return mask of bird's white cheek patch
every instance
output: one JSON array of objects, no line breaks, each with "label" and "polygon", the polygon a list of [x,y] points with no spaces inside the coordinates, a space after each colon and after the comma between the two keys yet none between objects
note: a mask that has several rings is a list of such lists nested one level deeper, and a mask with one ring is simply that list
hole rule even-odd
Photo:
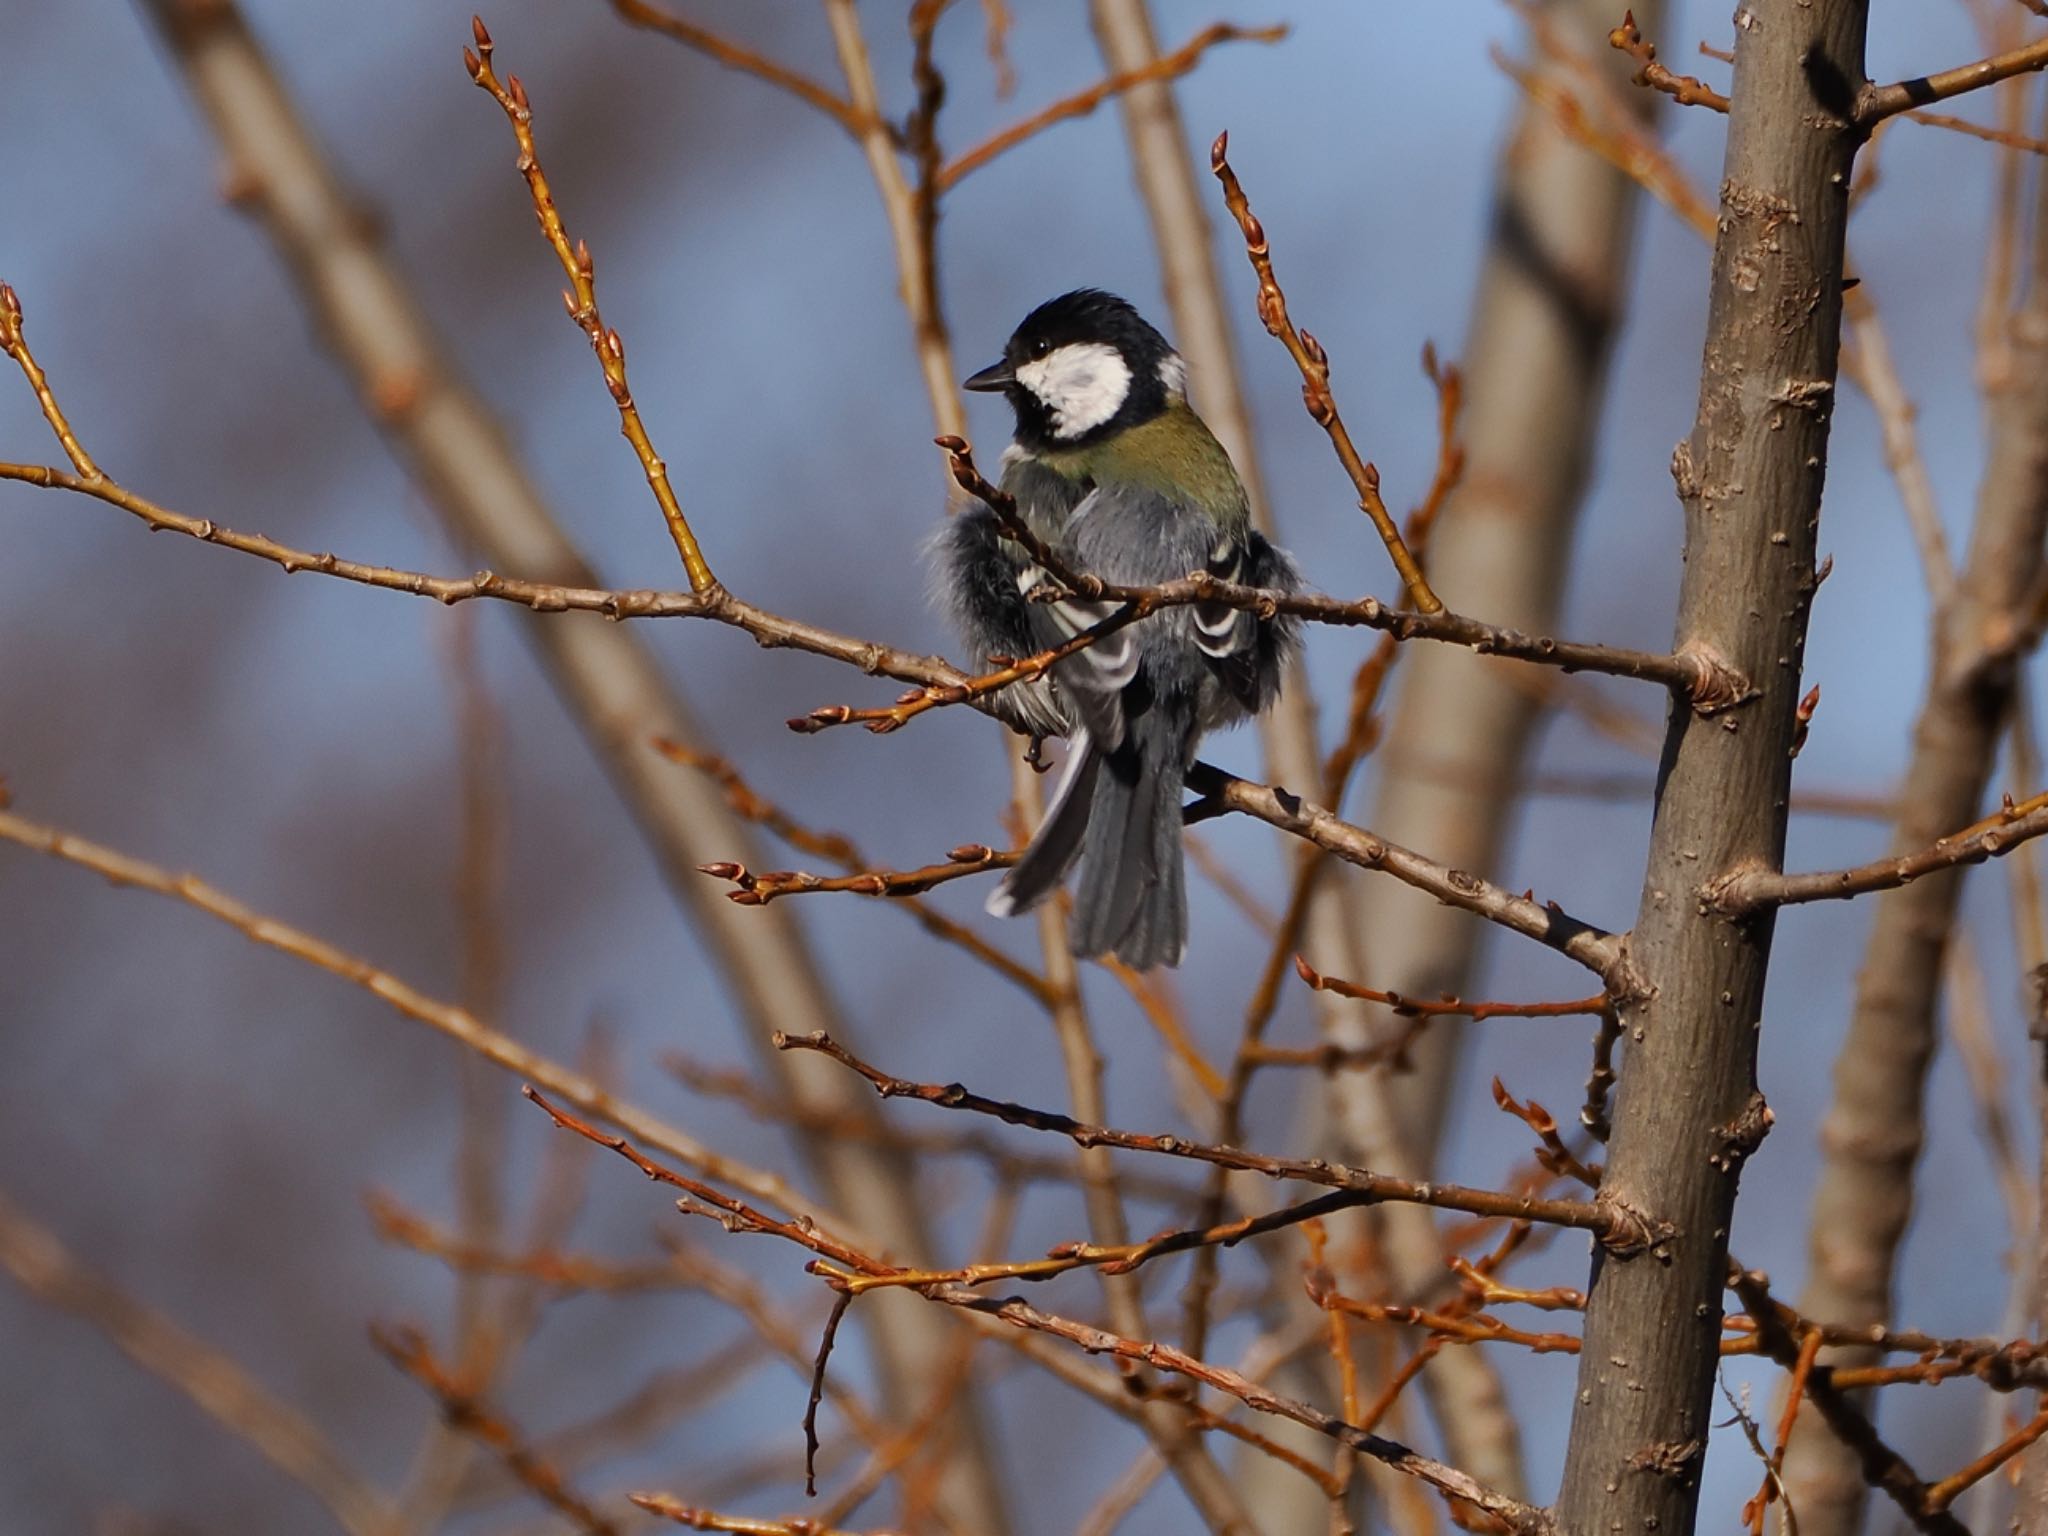
[{"label": "bird's white cheek patch", "polygon": [[1116,347],[1094,342],[1062,346],[1041,359],[1017,367],[1015,377],[1043,403],[1053,418],[1054,435],[1064,439],[1079,437],[1112,419],[1125,402],[1132,378],[1131,371]]}]

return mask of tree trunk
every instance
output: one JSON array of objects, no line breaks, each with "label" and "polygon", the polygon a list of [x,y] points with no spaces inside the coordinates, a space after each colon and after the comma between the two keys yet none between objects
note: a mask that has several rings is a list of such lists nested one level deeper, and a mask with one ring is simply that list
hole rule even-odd
[{"label": "tree trunk", "polygon": [[1711,1415],[1730,1221],[1741,1165],[1769,1124],[1753,1075],[1774,913],[1730,921],[1712,909],[1711,882],[1729,872],[1780,865],[1786,829],[1792,745],[1837,368],[1848,180],[1860,136],[1851,119],[1863,75],[1866,0],[1755,3],[1741,12],[1697,423],[1672,464],[1688,527],[1676,636],[1680,649],[1710,652],[1746,675],[1758,692],[1743,705],[1710,719],[1672,700],[1641,906],[1627,951],[1634,976],[1618,998],[1626,1047],[1601,1202],[1640,1214],[1658,1234],[1644,1247],[1595,1253],[1558,1520],[1568,1536],[1618,1531],[1690,1536]]}]

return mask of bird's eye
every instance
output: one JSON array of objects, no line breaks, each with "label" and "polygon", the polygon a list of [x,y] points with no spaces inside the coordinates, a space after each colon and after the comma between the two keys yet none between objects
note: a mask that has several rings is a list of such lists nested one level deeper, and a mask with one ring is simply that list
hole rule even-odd
[{"label": "bird's eye", "polygon": [[1051,351],[1051,342],[1042,336],[1034,339],[1030,344],[1030,353],[1033,359],[1039,359],[1045,357]]}]

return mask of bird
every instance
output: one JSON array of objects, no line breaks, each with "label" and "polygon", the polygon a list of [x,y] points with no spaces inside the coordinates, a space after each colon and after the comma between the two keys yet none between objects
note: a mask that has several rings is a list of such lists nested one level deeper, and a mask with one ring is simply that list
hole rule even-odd
[{"label": "bird", "polygon": [[[1137,971],[1180,963],[1188,937],[1182,783],[1205,733],[1249,719],[1272,704],[1300,635],[1293,619],[1198,602],[1150,613],[991,697],[989,711],[1028,735],[1068,737],[1067,757],[1041,824],[987,903],[997,917],[1029,912],[1050,897],[1080,863],[1069,929],[1076,954],[1116,957]],[[1067,570],[1121,586],[1156,585],[1205,570],[1222,580],[1293,594],[1303,586],[1295,561],[1252,526],[1246,490],[1225,449],[1187,403],[1188,366],[1163,335],[1120,296],[1084,287],[1038,305],[1011,334],[999,361],[963,380],[964,389],[1005,394],[1016,419],[999,478],[1026,526]],[[1118,612],[1121,605],[1059,589],[992,509],[979,505],[950,518],[934,539],[935,588],[978,668],[1054,648]]]}]

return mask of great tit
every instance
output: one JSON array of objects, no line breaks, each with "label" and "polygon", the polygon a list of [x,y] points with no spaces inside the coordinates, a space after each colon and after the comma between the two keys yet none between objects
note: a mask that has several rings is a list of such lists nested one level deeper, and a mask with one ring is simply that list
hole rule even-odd
[{"label": "great tit", "polygon": [[[1066,763],[1039,829],[987,905],[996,916],[1026,912],[1047,899],[1079,859],[1082,866],[1071,919],[1071,942],[1082,955],[1114,954],[1136,969],[1180,961],[1188,928],[1182,835],[1182,780],[1206,731],[1245,720],[1271,704],[1298,634],[1294,622],[1208,604],[1164,608],[1060,661],[1040,679],[1012,684],[992,697],[991,710],[1023,732],[1070,737]],[[963,381],[966,389],[1006,394],[1017,422],[1000,481],[1030,528],[1067,567],[1117,585],[1154,585],[1206,569],[1221,579],[1290,592],[1301,587],[1295,563],[1251,526],[1246,492],[1223,447],[1186,403],[1187,366],[1162,335],[1120,297],[1084,288],[1035,308],[1010,338],[1000,361]],[[938,587],[978,667],[994,655],[1020,658],[1057,646],[1119,610],[1117,603],[1073,597],[1032,601],[1051,580],[984,506],[952,518],[935,539]]]}]

